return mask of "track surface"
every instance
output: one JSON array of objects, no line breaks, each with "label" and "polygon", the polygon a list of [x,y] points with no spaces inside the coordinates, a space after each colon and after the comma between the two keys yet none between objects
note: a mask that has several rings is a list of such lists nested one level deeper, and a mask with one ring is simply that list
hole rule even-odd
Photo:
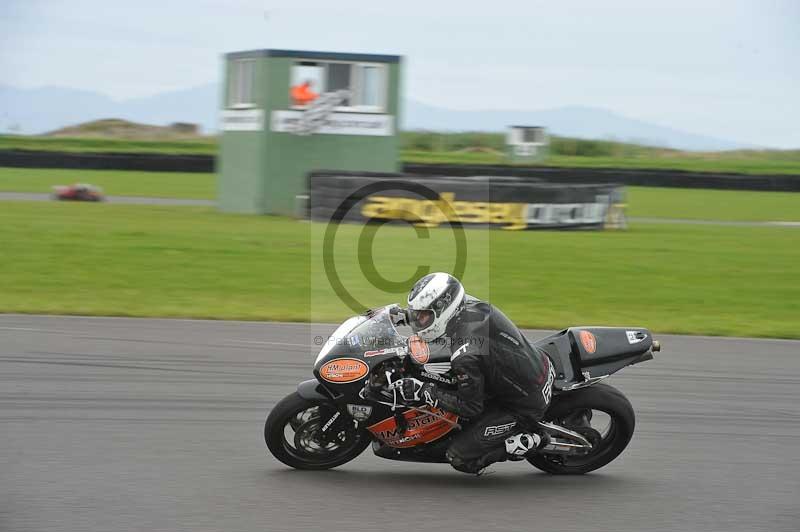
[{"label": "track surface", "polygon": [[653,361],[629,369],[609,380],[627,394],[638,413],[637,434],[623,457],[602,470],[583,477],[551,477],[523,464],[499,464],[494,474],[477,478],[458,473],[445,466],[382,461],[368,451],[352,463],[328,472],[290,471],[267,454],[262,435],[264,417],[273,404],[310,375],[314,336],[331,333],[333,326],[319,325],[0,315],[0,531],[189,530],[193,531],[290,530],[369,531],[407,529],[470,531],[518,530],[597,531],[673,530],[677,531],[796,530],[800,521],[800,466],[796,457],[800,435],[800,342],[663,336],[664,352]]},{"label": "track surface", "polygon": [[[106,201],[117,204],[161,205],[178,206],[213,206],[217,203],[213,200],[193,199],[161,198],[155,197],[127,196],[107,196]],[[0,192],[0,201],[53,201],[51,194],[35,193],[11,192]]]}]

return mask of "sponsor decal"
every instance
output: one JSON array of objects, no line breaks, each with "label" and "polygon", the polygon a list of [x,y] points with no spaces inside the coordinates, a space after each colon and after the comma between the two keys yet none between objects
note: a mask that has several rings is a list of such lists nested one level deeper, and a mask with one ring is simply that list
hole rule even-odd
[{"label": "sponsor decal", "polygon": [[585,350],[590,354],[595,353],[597,345],[595,335],[588,331],[580,331],[579,336],[581,342]]},{"label": "sponsor decal", "polygon": [[220,114],[221,129],[224,131],[262,131],[264,128],[264,109],[240,109],[238,110],[223,110]]},{"label": "sponsor decal", "polygon": [[404,444],[421,438],[421,435],[417,433],[409,436],[401,437],[398,441],[397,439],[397,443],[402,444]]},{"label": "sponsor decal", "polygon": [[432,373],[426,371],[422,371],[421,374],[424,377],[441,382],[447,384],[453,385],[456,382],[453,380],[438,374]]},{"label": "sponsor decal", "polygon": [[424,200],[401,197],[369,196],[361,211],[363,217],[378,219],[405,220],[422,227],[435,227],[443,223],[453,222],[483,224],[502,225],[506,229],[526,229],[525,213],[526,203],[510,203],[463,201],[455,201],[455,192],[442,192],[437,200]]},{"label": "sponsor decal", "polygon": [[582,203],[567,203],[563,204],[549,203],[492,202],[456,200],[454,192],[442,192],[437,200],[375,195],[368,197],[361,210],[362,216],[372,219],[404,220],[425,227],[434,227],[444,223],[458,222],[465,224],[499,225],[508,230],[519,230],[531,228],[589,225],[603,226],[606,222],[612,206],[617,207],[607,194],[597,194],[593,201]]},{"label": "sponsor decal", "polygon": [[486,437],[503,435],[516,426],[516,421],[504,424],[495,426],[488,426],[485,428],[484,435]]},{"label": "sponsor decal", "polygon": [[341,413],[337,411],[323,426],[321,430],[322,432],[326,432],[329,427],[339,418],[340,414]]},{"label": "sponsor decal", "polygon": [[429,405],[435,407],[438,405],[438,399],[435,398],[431,392],[430,389],[423,389],[424,402]]},{"label": "sponsor decal", "polygon": [[428,362],[430,357],[430,352],[428,344],[420,337],[415,335],[408,338],[408,343],[411,356],[412,359],[419,364],[424,364]]},{"label": "sponsor decal", "polygon": [[465,353],[469,344],[469,342],[467,342],[461,346],[453,353],[451,357],[451,361],[453,361],[460,355]]},{"label": "sponsor decal", "polygon": [[646,333],[639,331],[626,331],[627,339],[629,344],[634,344],[639,343],[645,340],[647,336]]},{"label": "sponsor decal", "polygon": [[519,346],[520,344],[517,340],[510,335],[505,332],[501,331],[499,335],[505,338],[514,344],[514,345]]},{"label": "sponsor decal", "polygon": [[448,372],[451,368],[451,362],[435,362],[431,363],[424,364],[424,369],[428,372],[438,374],[443,374]]},{"label": "sponsor decal", "polygon": [[526,219],[527,225],[533,227],[539,226],[566,225],[599,225],[604,222],[609,206],[609,198],[605,195],[598,195],[595,202],[587,203],[552,204],[526,204]]},{"label": "sponsor decal", "polygon": [[391,348],[388,348],[376,350],[365,351],[363,355],[366,358],[376,356],[393,354],[395,355],[402,356],[404,353],[402,347],[395,347]]},{"label": "sponsor decal", "polygon": [[272,132],[291,133],[298,133],[302,132],[318,134],[352,135],[369,136],[391,136],[394,132],[394,115],[359,113],[334,112],[324,116],[317,116],[313,125],[304,123],[309,121],[305,117],[306,112],[299,110],[274,110],[271,114],[271,128]]},{"label": "sponsor decal", "polygon": [[542,390],[543,397],[546,404],[549,404],[552,396],[552,388],[555,377],[555,372],[552,364],[548,362],[548,375],[547,380]]},{"label": "sponsor decal", "polygon": [[347,404],[347,408],[348,412],[355,420],[360,421],[364,421],[369,418],[372,412],[373,407],[368,405],[354,404]]},{"label": "sponsor decal", "polygon": [[435,441],[454,429],[454,423],[458,421],[458,416],[452,413],[443,411],[437,408],[432,408],[431,413],[415,411],[408,411],[403,414],[407,421],[407,429],[401,432],[393,416],[385,419],[368,427],[368,430],[385,444],[394,447],[410,447]]},{"label": "sponsor decal", "polygon": [[354,382],[364,377],[369,371],[369,366],[361,360],[350,358],[343,358],[330,361],[323,365],[319,371],[320,377],[329,382],[338,384]]}]

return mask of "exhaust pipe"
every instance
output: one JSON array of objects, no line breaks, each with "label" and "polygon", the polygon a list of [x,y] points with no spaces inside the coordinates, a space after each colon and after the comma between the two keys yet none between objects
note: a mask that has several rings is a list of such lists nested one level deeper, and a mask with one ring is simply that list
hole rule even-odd
[{"label": "exhaust pipe", "polygon": [[654,340],[653,339],[651,350],[654,352],[660,352],[661,350],[661,345],[660,341]]}]

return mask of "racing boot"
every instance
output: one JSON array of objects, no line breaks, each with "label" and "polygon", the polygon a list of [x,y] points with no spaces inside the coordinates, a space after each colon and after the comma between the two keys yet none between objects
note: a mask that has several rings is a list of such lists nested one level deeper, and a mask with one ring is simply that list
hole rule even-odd
[{"label": "racing boot", "polygon": [[521,433],[510,437],[505,440],[506,453],[508,454],[508,460],[512,461],[516,461],[525,459],[527,454],[535,450],[540,449],[549,443],[549,438],[546,434],[544,437],[539,434],[535,433]]}]

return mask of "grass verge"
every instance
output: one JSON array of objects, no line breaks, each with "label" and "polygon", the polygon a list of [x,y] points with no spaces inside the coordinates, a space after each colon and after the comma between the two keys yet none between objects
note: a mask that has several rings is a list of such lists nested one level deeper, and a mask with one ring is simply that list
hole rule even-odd
[{"label": "grass verge", "polygon": [[800,193],[786,192],[769,192],[644,187],[627,187],[627,215],[633,217],[646,217],[701,220],[737,221],[800,221]]},{"label": "grass verge", "polygon": [[[221,214],[206,208],[0,202],[0,312],[247,319],[340,321],[351,312],[332,295],[318,257],[324,226],[278,218]],[[470,292],[498,304],[521,326],[553,328],[579,324],[640,325],[662,332],[722,335],[800,338],[800,290],[796,266],[800,258],[800,233],[797,229],[668,225],[635,225],[627,232],[516,232],[467,230],[468,258],[464,280]],[[363,226],[340,226],[334,258],[343,283],[362,301],[376,305],[399,300],[416,265],[423,263],[434,269],[453,270],[453,243],[450,229],[434,229],[423,239],[408,227],[383,227],[374,231],[373,254],[377,271],[400,287],[394,294],[372,288],[363,279],[357,245]]]},{"label": "grass verge", "polygon": [[84,182],[103,187],[105,194],[173,198],[215,199],[216,194],[216,174],[192,173],[103,170],[0,168],[0,191],[17,192],[50,193],[53,186]]},{"label": "grass verge", "polygon": [[[800,152],[786,152],[790,155],[783,155],[779,152],[766,152],[762,155],[751,154],[747,152],[719,153],[704,153],[678,152],[678,155],[662,156],[654,154],[650,155],[622,156],[587,156],[551,154],[541,166],[555,167],[644,169],[678,170],[692,172],[705,172],[736,173],[758,175],[779,175],[796,176],[800,175]],[[498,165],[509,164],[503,154],[459,152],[433,152],[414,150],[402,150],[401,160],[406,163],[447,164],[481,164]],[[519,166],[530,166],[530,164],[522,164]]]}]

